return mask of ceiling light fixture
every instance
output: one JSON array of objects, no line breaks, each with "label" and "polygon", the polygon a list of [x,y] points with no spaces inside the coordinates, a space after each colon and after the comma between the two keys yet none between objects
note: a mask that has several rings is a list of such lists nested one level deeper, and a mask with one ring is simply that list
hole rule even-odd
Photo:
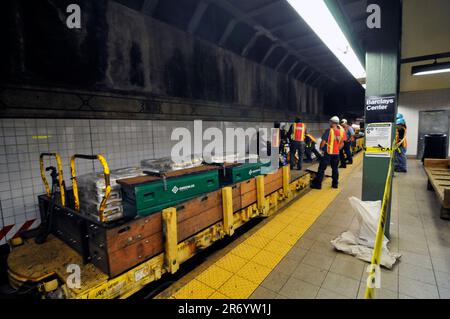
[{"label": "ceiling light fixture", "polygon": [[322,0],[287,0],[288,2],[324,43],[355,78],[359,80],[366,78],[366,73],[365,69],[358,58],[346,37],[333,16],[325,2]]},{"label": "ceiling light fixture", "polygon": [[435,60],[436,61],[432,64],[422,65],[413,66],[412,69],[412,76],[428,75],[445,73],[450,72],[450,60],[449,62],[445,62],[439,63]]}]

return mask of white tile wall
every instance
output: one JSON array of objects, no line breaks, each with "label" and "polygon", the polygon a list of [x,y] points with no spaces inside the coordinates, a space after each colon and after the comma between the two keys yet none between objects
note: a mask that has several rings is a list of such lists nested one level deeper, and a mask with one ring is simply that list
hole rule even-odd
[{"label": "white tile wall", "polygon": [[[179,127],[188,128],[193,136],[194,125],[192,121],[110,120],[90,120],[68,119],[61,120],[49,119],[0,119],[0,227],[16,224],[21,224],[30,219],[38,218],[37,196],[45,192],[41,179],[39,167],[39,154],[45,152],[56,152],[61,155],[63,163],[63,169],[66,185],[70,188],[70,169],[69,165],[70,157],[74,154],[103,154],[106,158],[111,169],[114,169],[139,165],[141,160],[169,156],[171,148],[178,141],[171,141],[171,134],[173,129]],[[217,127],[223,129],[227,127],[273,127],[271,123],[203,122],[203,130],[209,127]],[[77,175],[83,174],[102,169],[98,163],[85,160],[77,160]],[[323,127],[318,123],[311,123],[307,125],[313,133],[319,137]],[[45,166],[55,165],[54,160],[46,158]]]},{"label": "white tile wall", "polygon": [[[401,92],[399,99],[398,113],[403,114],[406,120],[408,128],[407,133],[407,138],[408,144],[407,155],[416,156],[417,154],[419,131],[419,115],[420,111],[443,110],[450,110],[450,89],[444,89],[440,90],[435,90],[411,92]],[[449,157],[450,155],[450,147],[449,149]]]}]

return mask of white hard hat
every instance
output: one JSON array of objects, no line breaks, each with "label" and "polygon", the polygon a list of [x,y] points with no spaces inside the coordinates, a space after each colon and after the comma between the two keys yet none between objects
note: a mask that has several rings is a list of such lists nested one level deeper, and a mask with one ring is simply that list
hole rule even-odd
[{"label": "white hard hat", "polygon": [[334,116],[330,119],[330,122],[334,123],[339,124],[340,121],[339,118],[340,117]]},{"label": "white hard hat", "polygon": [[349,122],[345,119],[342,119],[341,122],[341,124],[346,124]]}]

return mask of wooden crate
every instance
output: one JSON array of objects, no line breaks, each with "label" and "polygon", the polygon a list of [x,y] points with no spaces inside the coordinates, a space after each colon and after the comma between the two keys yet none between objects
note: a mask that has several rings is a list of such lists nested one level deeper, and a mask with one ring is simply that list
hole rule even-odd
[{"label": "wooden crate", "polygon": [[[114,277],[164,251],[164,242],[162,213],[158,212],[152,215],[140,218],[115,226],[107,226],[91,221],[87,227],[91,262],[108,275]],[[222,197],[222,189],[199,196],[176,206],[177,212],[177,235],[179,243],[210,226],[222,220],[223,216]],[[252,179],[231,186],[233,202],[233,211],[236,212],[257,202],[256,187],[256,179]],[[282,169],[276,173],[265,176],[265,193],[269,194],[282,188]]]},{"label": "wooden crate", "polygon": [[[162,252],[164,248],[164,239],[162,229],[162,214],[159,212],[150,216],[134,220],[118,227],[108,228],[92,223],[88,226],[89,246],[91,258],[91,262],[110,276],[115,276]],[[222,195],[221,190],[209,193],[186,202],[177,206],[178,239],[179,243],[211,225],[216,223],[222,219]]]},{"label": "wooden crate", "polygon": [[283,187],[283,178],[282,169],[279,169],[278,171],[272,174],[265,175],[264,181],[265,187],[264,186],[265,196],[266,196],[278,190]]}]

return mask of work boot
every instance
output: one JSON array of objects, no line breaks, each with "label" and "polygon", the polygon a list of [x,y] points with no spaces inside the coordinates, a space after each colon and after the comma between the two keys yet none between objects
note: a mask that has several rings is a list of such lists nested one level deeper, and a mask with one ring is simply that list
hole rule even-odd
[{"label": "work boot", "polygon": [[332,187],[334,189],[338,189],[338,184],[333,184]]},{"label": "work boot", "polygon": [[313,180],[310,186],[311,189],[316,189],[320,190],[322,188],[321,185],[322,184],[320,184],[315,180]]}]

